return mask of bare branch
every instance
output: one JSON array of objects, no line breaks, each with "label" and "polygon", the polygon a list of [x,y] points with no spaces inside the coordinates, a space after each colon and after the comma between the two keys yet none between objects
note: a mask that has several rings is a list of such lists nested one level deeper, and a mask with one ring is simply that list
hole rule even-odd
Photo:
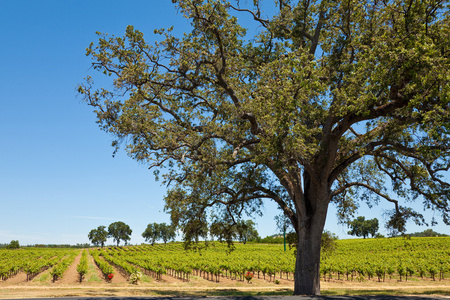
[{"label": "bare branch", "polygon": [[378,189],[371,186],[371,185],[360,182],[350,182],[343,185],[332,193],[332,197],[334,197],[344,192],[349,188],[355,186],[361,187],[365,188],[381,197],[390,202],[395,204],[397,211],[398,209],[398,200],[392,199],[388,194],[382,193]]},{"label": "bare branch", "polygon": [[260,16],[260,12],[259,7],[256,13],[248,9],[242,9],[234,6],[230,4],[230,7],[235,10],[241,12],[245,12],[250,13],[253,17],[254,20],[259,22],[263,27],[267,28],[269,23],[269,20],[267,19],[262,19]]}]

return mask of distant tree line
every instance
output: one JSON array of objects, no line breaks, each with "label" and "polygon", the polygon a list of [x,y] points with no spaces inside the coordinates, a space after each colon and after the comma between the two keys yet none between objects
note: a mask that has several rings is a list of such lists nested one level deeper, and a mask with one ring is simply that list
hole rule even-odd
[{"label": "distant tree line", "polygon": [[450,235],[444,234],[443,234],[436,232],[431,229],[427,229],[422,232],[416,232],[411,234],[407,234],[411,237],[447,237]]},{"label": "distant tree line", "polygon": [[[210,228],[205,227],[202,234],[198,234],[196,237],[197,240],[201,238],[205,240],[209,238],[221,241],[230,240],[230,239],[244,243],[251,241],[258,241],[260,238],[253,221],[249,220],[241,220],[235,223],[213,223]],[[100,226],[97,228],[90,231],[88,235],[90,242],[96,246],[104,247],[108,238],[112,238],[118,247],[121,241],[126,245],[130,239],[132,231],[128,225],[122,222],[114,222],[108,226],[108,230],[105,226]],[[146,241],[153,245],[158,241],[162,241],[165,243],[175,240],[177,227],[163,223],[150,223],[142,234]],[[184,228],[181,230],[185,231],[189,229]]]},{"label": "distant tree line", "polygon": [[20,246],[19,241],[11,241],[11,243],[0,243],[0,248],[12,249],[25,248],[31,248],[29,247],[38,248],[88,248],[92,246],[88,243],[81,243],[83,244],[78,243],[74,245],[70,244],[35,244],[21,245]]},{"label": "distant tree line", "polygon": [[0,244],[0,248],[12,249],[16,249],[20,248],[19,241],[17,240],[13,240],[8,244]]},{"label": "distant tree line", "polygon": [[[347,233],[355,236],[366,238],[370,235],[376,238],[385,237],[377,232],[379,228],[379,224],[378,219],[375,218],[370,220],[365,220],[364,216],[360,216],[353,220],[354,221],[350,221],[346,224],[352,229]],[[403,236],[414,237],[444,237],[449,236],[445,234],[441,234],[430,229],[427,229],[422,232],[417,232],[409,234],[400,234],[402,235],[395,234],[391,234],[397,232],[391,232],[390,236],[393,237]]]},{"label": "distant tree line", "polygon": [[142,233],[142,237],[144,237],[146,241],[151,243],[153,246],[157,240],[163,240],[164,243],[175,240],[176,236],[176,228],[173,226],[168,225],[165,223],[157,224],[159,223],[152,223],[147,226],[146,230]]}]

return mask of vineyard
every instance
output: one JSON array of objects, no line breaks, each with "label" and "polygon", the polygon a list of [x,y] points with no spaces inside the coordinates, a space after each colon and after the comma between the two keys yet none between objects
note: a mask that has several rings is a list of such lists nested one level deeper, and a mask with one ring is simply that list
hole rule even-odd
[{"label": "vineyard", "polygon": [[[67,274],[70,266],[76,275],[76,284],[87,285],[92,283],[90,272],[95,269],[99,277],[94,282],[115,286],[119,277],[123,279],[122,283],[130,286],[134,283],[143,286],[153,286],[159,283],[178,282],[182,284],[208,284],[208,286],[262,286],[275,288],[279,286],[293,287],[295,257],[293,248],[283,252],[283,245],[275,244],[237,244],[232,252],[226,245],[215,242],[197,251],[186,251],[181,243],[147,245],[82,249],[61,249],[27,248],[12,250],[0,250],[0,288],[21,275],[24,282],[14,281],[19,284],[43,283],[42,277],[46,274],[49,285],[57,285]],[[410,282],[443,282],[446,286],[450,285],[450,238],[414,238],[410,239],[396,238],[394,239],[369,239],[339,240],[335,251],[322,256],[321,277],[324,284],[331,282],[370,282],[381,285],[387,282],[402,284]]]},{"label": "vineyard", "polygon": [[4,281],[16,275],[20,272],[25,272],[27,281],[31,280],[39,274],[50,268],[54,281],[60,278],[69,265],[73,262],[78,250],[69,249],[54,249],[50,250],[44,249],[28,249],[24,250],[4,250],[0,251],[0,279]]},{"label": "vineyard", "polygon": [[394,239],[383,239],[345,240],[339,241],[337,251],[328,257],[322,257],[321,270],[324,280],[333,278],[349,280],[375,280],[379,282],[387,279],[395,279],[399,281],[406,281],[414,276],[420,279],[442,280],[450,277],[450,238],[415,238],[407,239],[398,238]]}]

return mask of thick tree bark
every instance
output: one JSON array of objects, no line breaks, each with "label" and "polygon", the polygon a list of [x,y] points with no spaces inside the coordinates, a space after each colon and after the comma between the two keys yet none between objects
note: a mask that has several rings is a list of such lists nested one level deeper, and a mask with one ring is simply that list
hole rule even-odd
[{"label": "thick tree bark", "polygon": [[304,227],[301,233],[299,231],[299,237],[295,273],[294,295],[320,295],[320,259],[321,237],[323,226],[320,230]]},{"label": "thick tree bark", "polygon": [[[320,262],[321,238],[326,218],[328,205],[326,201],[321,201],[318,199],[325,199],[326,195],[320,192],[327,189],[316,187],[306,189],[306,201],[308,204],[304,206],[306,209],[306,219],[304,214],[303,219],[299,217],[299,222],[297,230],[298,242],[294,284],[294,295],[320,295]],[[311,201],[314,197],[315,199]]]}]

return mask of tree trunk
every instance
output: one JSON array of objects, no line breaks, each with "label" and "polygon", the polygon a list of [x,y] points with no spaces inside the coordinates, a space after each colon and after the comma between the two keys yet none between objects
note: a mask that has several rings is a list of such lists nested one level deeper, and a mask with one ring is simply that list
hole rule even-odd
[{"label": "tree trunk", "polygon": [[319,230],[304,227],[301,233],[299,231],[299,239],[298,243],[296,263],[294,283],[294,295],[320,295],[320,258],[321,234],[324,226]]},{"label": "tree trunk", "polygon": [[321,240],[323,230],[325,223],[328,206],[327,196],[328,192],[327,187],[318,185],[314,186],[307,184],[308,188],[306,188],[303,210],[303,214],[298,212],[299,219],[297,231],[298,242],[294,284],[294,295],[320,295],[320,262]]}]

